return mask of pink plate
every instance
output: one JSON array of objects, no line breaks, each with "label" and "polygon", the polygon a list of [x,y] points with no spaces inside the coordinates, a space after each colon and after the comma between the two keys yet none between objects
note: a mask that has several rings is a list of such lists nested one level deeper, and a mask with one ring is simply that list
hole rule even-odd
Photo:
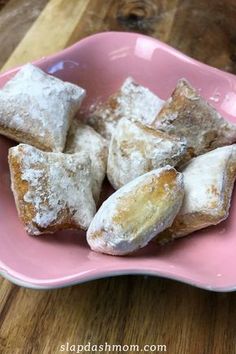
[{"label": "pink plate", "polygon": [[[92,252],[86,244],[85,235],[81,232],[71,231],[34,238],[26,234],[18,218],[11,190],[7,158],[7,150],[13,143],[1,136],[0,141],[0,174],[1,178],[0,189],[0,273],[15,283],[32,288],[52,288],[66,286],[102,277],[126,274],[146,274],[171,278],[203,288],[218,291],[231,291],[236,289],[236,199],[234,195],[229,219],[216,227],[212,227],[163,247],[152,244],[129,257],[113,257]],[[127,76],[132,76],[140,83],[148,87],[162,98],[167,100],[178,79],[184,77],[194,86],[199,89],[202,95],[226,118],[232,122],[236,121],[236,77],[198,62],[155,39],[132,33],[106,32],[89,37],[53,56],[39,60],[35,63],[47,72],[65,80],[78,84],[87,90],[87,97],[83,105],[81,114],[85,115],[89,106],[99,100],[103,100],[117,89]],[[19,70],[14,69],[0,76],[0,87]]]}]

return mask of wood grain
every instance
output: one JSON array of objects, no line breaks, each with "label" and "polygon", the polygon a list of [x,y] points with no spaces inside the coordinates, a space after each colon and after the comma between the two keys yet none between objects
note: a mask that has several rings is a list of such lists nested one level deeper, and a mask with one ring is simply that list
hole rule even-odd
[{"label": "wood grain", "polygon": [[[66,46],[66,44],[68,37],[74,29],[75,25],[80,19],[84,12],[90,0],[77,1],[71,0],[63,1],[65,0],[50,0],[40,15],[20,43],[11,56],[2,67],[2,70],[5,70],[16,65],[26,63],[26,62],[52,53],[58,51]],[[57,29],[63,29],[61,31]]]},{"label": "wood grain", "polygon": [[25,353],[59,353],[60,345],[68,342],[72,344],[85,344],[89,342],[96,344],[101,344],[105,342],[123,344],[166,344],[169,353],[218,354],[235,354],[236,298],[235,293],[223,294],[212,293],[172,281],[149,277],[137,276],[128,276],[96,281],[64,289],[51,291],[38,291],[22,289],[3,283],[1,292],[8,291],[1,314],[0,329],[0,352],[6,353]]},{"label": "wood grain", "polygon": [[4,7],[9,0],[0,0],[0,10]]},{"label": "wood grain", "polygon": [[44,7],[48,0],[9,0],[7,1],[3,0],[3,4],[5,1],[5,5],[0,12],[0,39],[1,47],[0,64],[0,68],[2,67],[20,41],[21,41],[25,34],[34,22]]},{"label": "wood grain", "polygon": [[[107,342],[111,344],[166,344],[168,354],[236,354],[236,293],[220,294],[206,291],[172,281],[150,277],[136,276],[126,276],[115,278],[100,280],[64,289],[49,291],[38,291],[20,288],[0,278],[0,353],[41,354],[60,353],[60,344],[85,344],[89,342],[96,344]],[[0,66],[3,70],[48,54],[63,48],[88,35],[101,31],[116,30],[141,32],[161,39],[191,56],[222,69],[236,73],[236,2],[232,0],[223,1],[185,0],[65,0],[10,0],[0,2]]]},{"label": "wood grain", "polygon": [[[74,43],[84,37],[100,31],[117,30],[138,32],[153,36],[179,49],[189,55],[208,64],[230,72],[236,72],[236,2],[232,0],[211,0],[207,2],[203,0],[111,0],[66,0],[51,0],[31,27],[13,53],[3,66],[2,71],[14,66],[52,53]],[[28,0],[11,0],[9,4],[13,2],[26,4]],[[11,45],[12,37],[10,32],[10,38],[7,44]],[[33,0],[33,2],[43,4],[38,0]],[[0,20],[0,29],[1,31],[1,18]]]}]

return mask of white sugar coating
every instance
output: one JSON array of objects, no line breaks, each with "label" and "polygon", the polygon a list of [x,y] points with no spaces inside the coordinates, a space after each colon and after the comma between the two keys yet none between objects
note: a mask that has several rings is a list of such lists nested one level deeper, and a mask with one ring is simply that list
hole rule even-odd
[{"label": "white sugar coating", "polygon": [[115,130],[116,125],[120,118],[124,117],[130,119],[136,120],[146,125],[151,126],[154,121],[156,116],[164,104],[163,100],[153,93],[147,88],[137,83],[129,76],[124,82],[119,91],[109,98],[105,104],[97,106],[89,119],[90,124],[94,126],[105,138],[110,139],[112,134]]},{"label": "white sugar coating", "polygon": [[165,102],[149,90],[149,89],[138,84],[130,77],[125,80],[125,81],[121,88],[121,95],[118,96],[117,101],[119,105],[120,109],[120,115],[128,118],[132,118],[136,119],[142,123],[146,125],[152,125],[153,122],[156,116],[162,107]]},{"label": "white sugar coating", "polygon": [[66,153],[84,152],[88,154],[90,158],[91,162],[92,186],[93,194],[96,201],[98,201],[101,190],[102,183],[104,179],[106,171],[107,161],[107,155],[108,151],[107,144],[106,140],[91,127],[89,126],[74,120],[68,134],[65,152]]},{"label": "white sugar coating", "polygon": [[27,64],[10,80],[8,81],[0,92],[0,132],[4,134],[3,128],[8,129],[12,129],[16,132],[15,136],[10,136],[18,141],[34,143],[38,147],[45,148],[45,150],[58,151],[62,151],[64,147],[67,133],[72,119],[79,108],[82,101],[85,95],[85,90],[78,86],[61,80],[47,74],[40,69],[31,64]]},{"label": "white sugar coating", "polygon": [[117,189],[139,176],[151,170],[168,165],[175,166],[183,157],[186,151],[186,141],[159,131],[146,127],[139,123],[131,121],[123,117],[119,122],[113,135],[109,148],[108,165],[107,172],[109,180],[115,189]]},{"label": "white sugar coating", "polygon": [[179,215],[189,214],[198,212],[216,215],[223,207],[223,203],[225,203],[225,194],[228,194],[228,200],[230,201],[232,190],[232,186],[227,186],[227,177],[230,172],[228,165],[233,162],[236,163],[236,145],[232,145],[219,148],[195,158],[190,161],[183,171],[185,190],[185,195],[184,202],[181,208]]},{"label": "white sugar coating", "polygon": [[[24,197],[24,201],[33,205],[36,212],[31,225],[27,225],[28,229],[35,234],[40,233],[40,230],[37,233],[35,223],[39,227],[46,228],[51,225],[60,223],[64,211],[69,210],[70,217],[74,224],[83,228],[87,229],[96,211],[91,189],[91,163],[89,157],[85,154],[78,154],[46,153],[28,145],[21,144],[10,149],[10,153],[20,161],[21,169],[21,181],[28,181],[28,190]],[[17,193],[13,186],[13,191],[16,197]]]},{"label": "white sugar coating", "polygon": [[167,100],[153,123],[154,127],[171,134],[186,138],[188,147],[192,152],[194,156],[197,156],[221,146],[232,144],[236,141],[236,125],[227,121],[209,104],[202,98],[199,94],[185,79],[180,79],[170,99]]},{"label": "white sugar coating", "polygon": [[[95,251],[115,255],[125,255],[144,246],[156,235],[172,224],[173,220],[178,212],[183,200],[183,181],[182,174],[177,172],[170,165],[165,167],[151,171],[143,175],[138,177],[121,188],[109,197],[102,205],[93,219],[87,232],[87,240],[91,248]],[[157,181],[160,177],[169,173],[175,171],[174,184],[172,178],[172,185],[167,184],[166,187],[165,201],[163,203],[163,198],[160,193],[160,199],[150,200],[156,191]],[[122,220],[122,213],[128,214],[128,221],[126,217]],[[138,204],[139,192],[143,195]]]}]

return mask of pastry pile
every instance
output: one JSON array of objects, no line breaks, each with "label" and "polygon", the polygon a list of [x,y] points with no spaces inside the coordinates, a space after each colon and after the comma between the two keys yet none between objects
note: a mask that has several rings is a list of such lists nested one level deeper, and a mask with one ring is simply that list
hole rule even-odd
[{"label": "pastry pile", "polygon": [[[114,255],[126,255],[146,245],[154,238],[159,244],[184,236],[208,226],[217,224],[228,217],[236,171],[236,126],[223,118],[212,106],[208,104],[186,80],[180,79],[170,98],[165,102],[147,88],[137,83],[131,77],[127,78],[119,90],[108,98],[106,102],[97,105],[87,120],[88,125],[74,118],[86,93],[83,88],[51,76],[31,64],[26,64],[0,91],[0,133],[20,143],[9,149],[9,161],[12,189],[18,214],[28,234],[37,235],[68,229],[78,229],[87,230],[87,241],[93,251]],[[97,212],[97,208],[105,174],[116,191],[102,205]]]}]

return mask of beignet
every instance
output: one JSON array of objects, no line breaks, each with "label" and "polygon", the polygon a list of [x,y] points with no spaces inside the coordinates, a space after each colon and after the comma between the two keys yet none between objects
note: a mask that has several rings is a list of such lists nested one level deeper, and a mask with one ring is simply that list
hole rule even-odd
[{"label": "beignet", "polygon": [[46,151],[54,151],[59,152],[63,151],[65,145],[67,133],[73,117],[77,111],[85,95],[85,90],[76,85],[61,80],[47,74],[37,67],[31,64],[26,64],[11,80],[10,79],[0,91],[0,133],[16,141],[29,144]]},{"label": "beignet", "polygon": [[37,235],[45,233],[50,233],[64,229],[72,229],[76,228],[87,229],[96,211],[95,203],[92,196],[91,163],[89,157],[84,154],[73,154],[73,155],[58,153],[43,152],[29,145],[21,144],[9,149],[9,162],[11,178],[11,184],[19,216],[23,223],[27,232],[31,235]]},{"label": "beignet", "polygon": [[89,126],[74,120],[68,134],[65,151],[65,153],[69,153],[84,152],[88,154],[91,160],[92,187],[94,198],[96,202],[98,202],[101,190],[103,179],[104,181],[106,171],[108,150],[106,140],[91,127]]},{"label": "beignet", "polygon": [[107,172],[108,178],[114,188],[118,189],[127,183],[139,176],[154,169],[168,165],[175,166],[183,157],[186,151],[186,142],[174,136],[147,127],[139,123],[131,121],[123,117],[119,122],[114,133],[113,134],[109,149]]},{"label": "beignet", "polygon": [[170,134],[174,134],[180,137],[186,138],[189,152],[189,158],[200,155],[221,146],[229,145],[236,141],[236,126],[233,124],[225,120],[211,105],[207,103],[189,83],[182,78],[178,83],[176,88],[172,94],[171,98],[166,102],[157,116],[153,124],[154,127]]},{"label": "beignet", "polygon": [[97,106],[95,110],[88,119],[89,124],[105,138],[109,140],[111,137],[120,118],[125,117],[129,119],[133,118],[133,119],[137,120],[146,125],[151,125],[155,119],[156,115],[160,110],[164,102],[147,88],[142,86],[137,83],[129,76],[124,82],[120,89],[116,93],[109,97],[105,103]]},{"label": "beignet", "polygon": [[102,205],[96,214],[87,232],[87,240],[92,250],[113,255],[123,255],[128,254],[144,246],[157,234],[166,228],[171,225],[182,203],[184,192],[182,174],[178,172],[170,166],[154,170],[137,178],[118,190],[107,199]]},{"label": "beignet", "polygon": [[170,228],[166,230],[156,238],[158,242],[163,243],[175,238],[185,236],[195,231],[211,225],[215,225],[228,218],[232,192],[236,175],[236,145],[232,145],[219,148],[205,154],[192,159],[183,170],[185,194],[184,201],[179,213]]}]

